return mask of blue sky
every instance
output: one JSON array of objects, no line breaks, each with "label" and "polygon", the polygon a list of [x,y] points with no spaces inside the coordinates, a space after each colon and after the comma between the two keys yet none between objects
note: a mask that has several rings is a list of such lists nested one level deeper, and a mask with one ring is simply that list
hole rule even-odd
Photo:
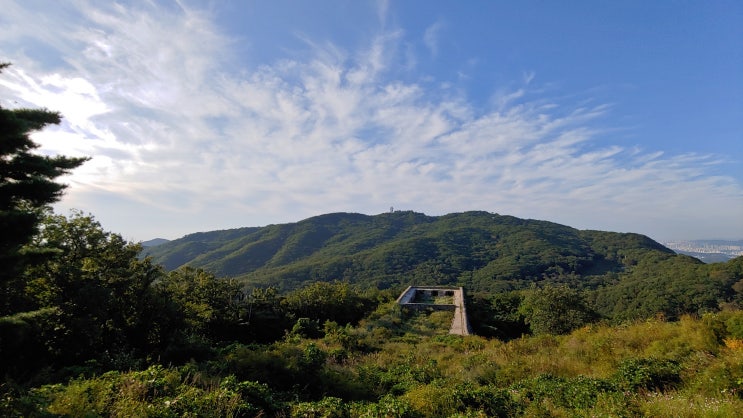
[{"label": "blue sky", "polygon": [[63,180],[71,186],[55,210],[64,213],[73,207],[93,214],[108,229],[132,240],[179,237],[191,232],[297,221],[327,212],[383,213],[391,207],[436,215],[473,209],[553,221],[578,228],[643,233],[657,240],[743,238],[743,10],[740,1],[581,1],[559,2],[537,1],[146,1],[128,2],[0,0],[0,59],[14,64],[0,76],[0,105],[42,107],[60,111],[65,118],[63,125],[34,134],[44,153],[92,156],[92,160]]}]

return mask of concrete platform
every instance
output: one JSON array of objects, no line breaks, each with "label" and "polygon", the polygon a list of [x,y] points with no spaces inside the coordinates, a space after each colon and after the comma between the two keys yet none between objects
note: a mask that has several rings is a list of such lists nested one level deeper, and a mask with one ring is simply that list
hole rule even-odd
[{"label": "concrete platform", "polygon": [[[412,309],[426,309],[430,308],[440,310],[454,310],[454,316],[449,333],[457,335],[468,335],[472,334],[471,328],[468,321],[464,296],[464,291],[462,287],[432,286],[410,286],[398,297],[397,301],[403,308]],[[414,302],[416,298],[420,293],[435,297],[440,296],[452,296],[452,304],[428,303],[418,303]]]}]

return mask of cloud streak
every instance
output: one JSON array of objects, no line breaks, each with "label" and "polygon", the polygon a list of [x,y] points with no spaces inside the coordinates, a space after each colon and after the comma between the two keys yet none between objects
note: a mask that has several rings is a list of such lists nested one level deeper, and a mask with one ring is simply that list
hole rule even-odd
[{"label": "cloud streak", "polygon": [[[604,143],[602,121],[612,111],[607,106],[581,108],[530,94],[534,73],[530,72],[524,86],[509,92],[492,108],[479,109],[458,93],[421,82],[400,80],[393,70],[406,34],[398,30],[389,30],[372,39],[365,50],[354,54],[331,44],[310,44],[307,59],[289,59],[236,69],[229,49],[234,40],[221,33],[208,13],[182,6],[175,10],[129,8],[116,4],[102,10],[85,5],[70,11],[81,24],[61,29],[53,36],[26,30],[22,22],[6,38],[26,37],[53,49],[64,64],[53,65],[29,54],[12,56],[12,43],[0,44],[16,65],[2,77],[0,89],[22,104],[58,109],[67,117],[63,126],[36,135],[46,151],[93,156],[93,160],[67,179],[72,185],[62,206],[86,209],[127,236],[143,240],[157,235],[176,236],[199,230],[292,221],[317,214],[336,211],[381,212],[390,206],[436,214],[468,210],[483,210],[556,221],[577,227],[640,232],[670,238],[677,223],[698,223],[702,229],[711,227],[705,213],[733,221],[736,234],[743,232],[734,220],[743,204],[743,191],[735,179],[710,175],[706,168],[721,163],[715,155],[669,155]],[[426,44],[435,56],[439,23],[426,30]],[[31,21],[35,17],[18,8],[17,17]],[[151,217],[131,218],[132,207]]]},{"label": "cloud streak", "polygon": [[440,33],[444,28],[444,22],[438,21],[427,28],[424,33],[423,40],[425,45],[428,49],[432,56],[435,57],[438,55],[438,45],[439,41]]}]

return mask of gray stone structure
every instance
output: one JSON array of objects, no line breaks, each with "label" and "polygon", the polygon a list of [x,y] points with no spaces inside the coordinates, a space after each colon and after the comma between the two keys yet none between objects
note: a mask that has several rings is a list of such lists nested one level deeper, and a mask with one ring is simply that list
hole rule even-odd
[{"label": "gray stone structure", "polygon": [[[468,335],[472,334],[471,328],[468,321],[464,297],[464,291],[462,287],[432,286],[410,286],[397,298],[397,303],[406,309],[423,310],[423,309],[446,310],[450,310],[454,311],[454,316],[449,333],[459,335]],[[453,298],[451,304],[432,303],[420,303],[416,302],[416,298],[421,295],[432,297],[449,296]]]}]

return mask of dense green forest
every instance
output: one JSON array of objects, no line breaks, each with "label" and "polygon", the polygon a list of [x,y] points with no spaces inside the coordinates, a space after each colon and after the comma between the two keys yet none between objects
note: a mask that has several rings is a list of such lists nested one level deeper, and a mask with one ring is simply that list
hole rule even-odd
[{"label": "dense green forest", "polygon": [[672,255],[672,251],[641,235],[579,230],[550,222],[523,219],[484,212],[467,212],[433,217],[407,210],[373,216],[345,213],[321,215],[296,223],[193,234],[146,250],[155,262],[170,270],[185,265],[205,269],[221,277],[232,277],[249,284],[271,284],[286,289],[295,288],[309,279],[318,281],[343,280],[366,287],[387,288],[415,282],[430,284],[462,284],[475,291],[511,290],[525,287],[536,281],[565,281],[575,276],[590,277],[596,286],[612,279],[611,273],[621,272],[651,251]]},{"label": "dense green forest", "polygon": [[533,286],[567,286],[585,292],[597,311],[605,317],[616,320],[644,318],[659,314],[674,319],[685,313],[701,313],[717,309],[721,303],[733,301],[741,287],[741,260],[706,265],[695,258],[677,254],[645,236],[638,234],[580,230],[546,221],[528,220],[482,212],[469,212],[433,217],[413,212],[395,212],[373,216],[343,213],[323,215],[296,223],[192,234],[145,251],[154,261],[169,270],[184,266],[203,269],[221,277],[229,277],[248,287],[274,287],[281,291],[297,289],[309,282],[342,281],[367,289],[390,289],[398,291],[410,284],[442,284],[463,286],[472,295],[492,295],[527,289]]},{"label": "dense green forest", "polygon": [[[431,217],[407,211],[381,215],[329,214],[293,224],[194,234],[154,249],[148,258],[142,247],[106,230],[91,216],[78,211],[67,216],[56,214],[48,207],[62,196],[64,186],[55,179],[83,163],[84,159],[39,155],[29,134],[61,120],[58,114],[44,110],[0,109],[0,287],[0,417],[253,417],[257,416],[308,417],[655,416],[741,416],[743,398],[743,256],[725,263],[706,265],[693,258],[675,254],[642,235],[579,230],[551,223],[477,212]],[[461,284],[468,290],[467,309],[477,336],[447,335],[453,313],[442,311],[406,312],[394,301],[402,287],[411,284]]]}]

